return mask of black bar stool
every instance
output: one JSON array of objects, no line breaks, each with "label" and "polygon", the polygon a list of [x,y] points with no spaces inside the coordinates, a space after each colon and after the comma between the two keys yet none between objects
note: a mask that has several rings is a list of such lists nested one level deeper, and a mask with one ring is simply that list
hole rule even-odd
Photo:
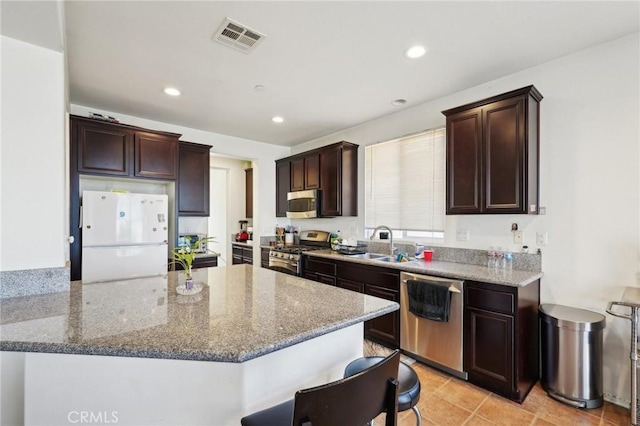
[{"label": "black bar stool", "polygon": [[[399,362],[398,381],[399,385],[398,394],[398,413],[409,409],[413,410],[416,416],[416,425],[421,426],[421,415],[417,406],[420,396],[421,385],[417,374],[413,368],[404,362]],[[372,366],[386,358],[379,356],[372,356],[359,358],[349,363],[345,369],[344,378],[348,377],[356,374]]]}]

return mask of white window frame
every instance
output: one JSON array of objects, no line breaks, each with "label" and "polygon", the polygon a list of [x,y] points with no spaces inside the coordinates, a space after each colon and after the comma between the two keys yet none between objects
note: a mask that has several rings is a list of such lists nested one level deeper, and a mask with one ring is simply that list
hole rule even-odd
[{"label": "white window frame", "polygon": [[[386,225],[391,227],[394,241],[407,240],[418,242],[444,242],[446,189],[445,184],[446,175],[445,152],[446,147],[445,143],[446,137],[444,128],[437,128],[365,147],[365,238],[370,238],[375,226]],[[400,204],[403,196],[405,200],[415,201],[418,196],[422,195],[419,186],[413,185],[408,188],[401,188],[404,194],[398,194],[399,200],[394,200],[394,185],[387,185],[380,200],[375,200],[375,179],[387,179],[379,172],[376,176],[375,166],[382,167],[384,162],[388,168],[388,159],[376,159],[376,155],[382,155],[389,152],[400,162],[406,161],[413,162],[413,169],[403,169],[402,165],[394,163],[391,167],[394,173],[398,173],[400,179],[396,184],[398,188],[396,192],[400,192],[399,184],[408,176],[422,175],[428,177],[425,181],[431,185],[431,196],[417,202],[417,205],[426,206],[431,209],[432,215],[426,223],[416,223],[416,217],[411,221],[419,226],[396,226],[401,222],[400,213],[396,214],[399,219],[395,224],[391,218],[385,223],[370,223],[376,220],[367,217],[368,209],[378,201],[386,212],[393,211],[393,203]],[[399,146],[404,143],[418,148],[419,156],[427,155],[426,161],[431,161],[424,170],[416,170],[415,159],[409,158],[415,150],[407,145]],[[434,144],[425,148],[420,144],[424,142]],[[382,183],[387,184],[394,181]]]}]

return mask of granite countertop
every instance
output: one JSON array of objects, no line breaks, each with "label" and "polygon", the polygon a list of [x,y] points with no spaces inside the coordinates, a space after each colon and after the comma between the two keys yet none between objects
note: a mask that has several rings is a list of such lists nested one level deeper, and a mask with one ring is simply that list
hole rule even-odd
[{"label": "granite countertop", "polygon": [[195,256],[195,258],[206,258],[219,257],[219,255],[221,254],[213,252],[215,253],[207,252],[209,253],[197,253]]},{"label": "granite countertop", "polygon": [[491,269],[485,266],[433,260],[429,261],[418,259],[408,262],[384,262],[366,259],[360,259],[347,255],[340,254],[327,248],[326,250],[316,250],[305,252],[306,255],[377,266],[390,268],[413,273],[465,280],[473,280],[496,284],[521,287],[531,283],[542,277],[544,273],[521,270]]},{"label": "granite countertop", "polygon": [[204,285],[201,293],[191,296],[176,295],[176,284],[184,282],[184,274],[170,271],[167,276],[88,284],[72,281],[70,291],[0,300],[0,351],[38,352],[227,362],[243,362],[348,326],[397,310],[397,303],[315,282],[251,265],[236,265],[227,267],[205,268],[194,271],[194,280]]},{"label": "granite countertop", "polygon": [[231,244],[234,245],[244,247],[253,247],[253,244],[251,243],[244,242],[232,241]]}]

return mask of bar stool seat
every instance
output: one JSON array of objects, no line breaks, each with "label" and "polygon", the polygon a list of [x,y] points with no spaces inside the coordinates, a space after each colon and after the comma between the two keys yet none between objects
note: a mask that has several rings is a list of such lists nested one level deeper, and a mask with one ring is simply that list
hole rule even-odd
[{"label": "bar stool seat", "polygon": [[[416,425],[421,426],[421,415],[417,406],[420,396],[421,385],[417,374],[413,368],[404,362],[399,362],[398,381],[399,385],[398,394],[398,412],[404,411],[409,409],[413,410],[416,416]],[[344,378],[348,377],[358,373],[383,360],[383,356],[372,356],[359,358],[349,363],[345,369]]]}]

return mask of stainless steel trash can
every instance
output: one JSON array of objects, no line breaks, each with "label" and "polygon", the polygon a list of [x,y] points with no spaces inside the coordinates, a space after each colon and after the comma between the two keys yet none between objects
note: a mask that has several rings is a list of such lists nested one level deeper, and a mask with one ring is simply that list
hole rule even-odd
[{"label": "stainless steel trash can", "polygon": [[539,306],[541,338],[541,361],[542,373],[541,384],[544,390],[553,398],[575,407],[584,408],[594,408],[603,405],[603,330],[606,325],[605,316],[595,312],[560,305],[544,304]]}]

